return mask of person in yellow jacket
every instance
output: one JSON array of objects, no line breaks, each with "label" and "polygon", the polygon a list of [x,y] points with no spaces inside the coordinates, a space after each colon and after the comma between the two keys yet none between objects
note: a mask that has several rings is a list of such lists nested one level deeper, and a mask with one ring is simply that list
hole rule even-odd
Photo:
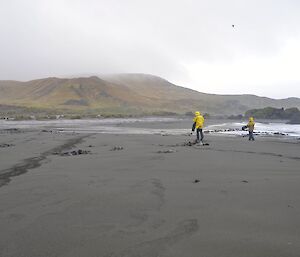
[{"label": "person in yellow jacket", "polygon": [[249,141],[252,140],[254,141],[255,140],[254,137],[253,132],[254,134],[254,128],[255,124],[254,119],[253,117],[250,117],[247,126],[249,133]]},{"label": "person in yellow jacket", "polygon": [[[199,111],[196,111],[195,113],[195,117],[193,119],[193,126],[192,131],[195,131],[196,129],[197,139],[197,143],[201,142],[203,145],[203,140],[204,136],[203,134],[204,120],[205,122],[204,118]],[[201,138],[199,137],[201,136]],[[199,135],[200,133],[200,136]]]}]

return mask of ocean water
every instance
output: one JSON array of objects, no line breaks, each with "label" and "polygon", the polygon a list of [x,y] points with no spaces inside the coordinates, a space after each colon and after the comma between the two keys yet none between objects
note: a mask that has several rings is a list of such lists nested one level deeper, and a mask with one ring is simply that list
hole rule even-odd
[{"label": "ocean water", "polygon": [[[265,123],[257,122],[256,121],[254,133],[255,132],[262,135],[268,135],[281,136],[283,135],[291,137],[300,137],[300,125],[287,124],[282,122],[271,122]],[[246,125],[247,124],[246,120],[244,123],[238,122],[231,122],[227,123],[213,124],[207,127],[206,128],[206,129],[211,130],[222,130],[218,132],[217,133],[233,135],[245,135],[249,133],[247,131],[243,131],[241,130],[242,126]],[[229,129],[232,129],[232,131],[225,131]]]},{"label": "ocean water", "polygon": [[[162,135],[166,134],[177,135],[185,135],[191,133],[191,120],[186,118],[152,117],[146,117],[148,118],[106,119],[93,119],[71,120],[56,120],[38,121],[34,120],[20,121],[12,121],[0,120],[0,130],[7,129],[30,129],[51,130],[63,133],[63,132],[86,133],[100,133],[123,134],[158,134]],[[286,124],[282,122],[272,122],[268,123],[256,122],[255,132],[261,135],[276,136],[300,137],[300,125],[296,125]],[[213,121],[208,120],[204,130],[217,134],[242,136],[247,134],[247,131],[242,131],[241,128],[248,122],[226,122],[218,120]]]}]

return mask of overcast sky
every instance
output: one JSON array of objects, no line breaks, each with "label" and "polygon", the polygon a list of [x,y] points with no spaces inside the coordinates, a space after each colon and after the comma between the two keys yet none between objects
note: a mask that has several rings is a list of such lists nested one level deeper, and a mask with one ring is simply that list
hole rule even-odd
[{"label": "overcast sky", "polygon": [[230,94],[250,93],[278,98],[293,96],[300,97],[300,1],[296,0],[154,0],[6,0],[0,0],[0,79],[27,80],[52,76],[66,76],[113,73],[147,73],[160,76],[179,85],[192,88],[202,92]]}]

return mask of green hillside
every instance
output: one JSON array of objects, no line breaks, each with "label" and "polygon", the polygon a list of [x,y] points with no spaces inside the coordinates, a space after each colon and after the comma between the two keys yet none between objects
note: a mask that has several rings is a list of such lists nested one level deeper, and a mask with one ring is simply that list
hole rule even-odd
[{"label": "green hillside", "polygon": [[35,110],[44,110],[55,112],[92,113],[133,114],[145,114],[169,112],[182,114],[183,113],[198,110],[212,114],[241,114],[250,109],[267,107],[286,108],[296,107],[300,108],[300,99],[293,98],[278,100],[250,95],[218,95],[201,93],[193,90],[175,85],[159,77],[143,74],[120,74],[115,75],[96,77],[97,76],[76,78],[47,78],[25,82],[11,81],[0,81],[0,105]]}]

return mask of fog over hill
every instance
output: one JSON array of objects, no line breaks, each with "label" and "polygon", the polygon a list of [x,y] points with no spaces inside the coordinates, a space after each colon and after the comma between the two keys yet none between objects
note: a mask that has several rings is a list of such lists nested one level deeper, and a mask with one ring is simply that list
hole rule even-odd
[{"label": "fog over hill", "polygon": [[156,76],[145,74],[117,74],[113,75],[105,75],[88,77],[70,78],[48,78],[29,81],[25,82],[11,81],[0,81],[0,105],[7,106],[38,108],[50,110],[66,110],[75,112],[102,112],[126,114],[136,114],[162,112],[166,112],[183,113],[191,111],[198,110],[212,114],[241,114],[250,109],[267,107],[268,106],[280,108],[300,107],[300,98],[274,99],[252,95],[219,95],[202,93],[186,88],[175,85],[162,78]]}]

